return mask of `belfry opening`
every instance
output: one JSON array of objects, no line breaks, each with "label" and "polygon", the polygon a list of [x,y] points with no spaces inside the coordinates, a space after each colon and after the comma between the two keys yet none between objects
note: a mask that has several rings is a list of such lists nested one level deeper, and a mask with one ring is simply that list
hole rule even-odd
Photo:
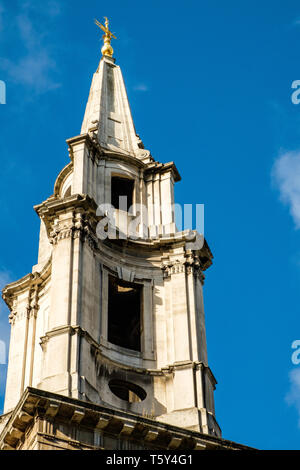
[{"label": "belfry opening", "polygon": [[108,341],[116,345],[129,349],[137,351],[141,351],[141,320],[142,288],[139,284],[122,281],[113,276],[109,276],[108,325]]},{"label": "belfry opening", "polygon": [[114,208],[128,212],[131,207],[133,202],[133,198],[134,180],[127,178],[115,176],[112,176],[111,183],[111,203]]}]

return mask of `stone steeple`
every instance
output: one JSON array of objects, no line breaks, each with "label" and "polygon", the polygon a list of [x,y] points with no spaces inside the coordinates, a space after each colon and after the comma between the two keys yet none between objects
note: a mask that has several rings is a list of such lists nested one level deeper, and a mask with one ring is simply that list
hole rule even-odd
[{"label": "stone steeple", "polygon": [[[80,135],[68,139],[70,161],[57,177],[53,195],[34,208],[41,220],[38,263],[27,276],[7,286],[2,294],[10,310],[11,336],[5,407],[5,412],[12,412],[28,387],[106,407],[150,418],[155,421],[219,437],[221,432],[215,417],[214,402],[215,379],[208,365],[203,298],[204,271],[212,264],[212,254],[206,242],[197,245],[200,235],[193,231],[177,232],[174,218],[174,184],[180,177],[174,163],[159,163],[144,149],[135,131],[121,71],[110,55],[112,51],[105,30],[105,52],[93,80]],[[106,215],[98,207],[113,203],[116,214],[128,220],[138,219],[136,239],[100,238],[98,229]],[[124,194],[131,203],[125,210],[115,205]],[[140,213],[140,206],[146,209],[147,217]]]},{"label": "stone steeple", "polygon": [[140,149],[144,146],[136,133],[132,117],[122,73],[120,67],[114,63],[114,59],[107,56],[103,56],[96,72],[93,77],[92,83],[81,130],[81,134],[92,132],[97,134],[97,139],[102,148],[137,156],[141,155]]}]

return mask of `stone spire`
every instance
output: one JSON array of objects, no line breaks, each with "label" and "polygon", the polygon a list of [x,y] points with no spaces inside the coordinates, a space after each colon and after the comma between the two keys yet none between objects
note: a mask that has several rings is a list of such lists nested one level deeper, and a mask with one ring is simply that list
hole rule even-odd
[{"label": "stone spire", "polygon": [[[159,163],[144,148],[135,132],[121,71],[115,64],[109,42],[111,32],[106,23],[103,56],[92,83],[81,135],[68,139],[70,162],[58,175],[52,196],[34,208],[41,220],[38,264],[33,266],[31,273],[3,288],[3,297],[10,310],[11,336],[4,412],[14,420],[27,399],[33,404],[32,389],[38,389],[37,405],[40,411],[47,401],[38,397],[44,394],[51,395],[44,416],[51,421],[59,412],[64,413],[66,398],[72,401],[72,416],[66,411],[71,431],[53,425],[56,447],[58,437],[63,434],[63,442],[80,442],[88,433],[89,445],[105,447],[101,436],[86,432],[82,401],[85,408],[100,405],[114,414],[117,409],[127,416],[139,416],[139,425],[134,417],[124,429],[114,420],[110,425],[107,411],[103,418],[91,419],[96,433],[115,432],[134,440],[144,422],[149,430],[149,418],[155,423],[147,439],[149,447],[192,448],[191,439],[172,438],[169,432],[166,439],[162,434],[160,424],[175,426],[188,430],[209,434],[208,443],[222,435],[214,411],[214,392],[216,381],[208,365],[203,296],[204,271],[211,265],[213,256],[203,236],[195,231],[178,231],[175,226],[174,183],[181,178],[173,162]],[[114,204],[115,235],[106,238],[110,231],[105,207]],[[5,431],[11,436],[10,445],[15,447],[22,432],[8,423]],[[40,419],[41,414],[28,405],[23,414],[25,419]],[[121,207],[120,198],[128,197],[128,208]],[[0,418],[0,450],[2,436]]]},{"label": "stone spire", "polygon": [[[141,153],[139,149],[143,149],[143,145],[139,137],[136,133],[132,117],[125,86],[121,70],[119,66],[115,64],[115,60],[111,56],[113,52],[111,46],[107,42],[107,35],[114,37],[108,29],[108,24],[105,29],[99,22],[95,23],[102,29],[106,31],[104,37],[104,46],[102,50],[103,57],[102,57],[98,68],[93,78],[84,118],[81,130],[81,134],[92,132],[97,135],[99,143],[103,148],[137,156]],[[109,51],[106,49],[110,47]]]}]

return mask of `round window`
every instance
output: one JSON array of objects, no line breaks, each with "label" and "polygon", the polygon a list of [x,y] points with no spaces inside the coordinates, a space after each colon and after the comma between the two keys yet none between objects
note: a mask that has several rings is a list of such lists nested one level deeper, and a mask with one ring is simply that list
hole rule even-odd
[{"label": "round window", "polygon": [[119,398],[130,403],[139,402],[144,401],[147,395],[144,389],[135,384],[126,381],[113,379],[109,383],[109,387],[113,394]]}]

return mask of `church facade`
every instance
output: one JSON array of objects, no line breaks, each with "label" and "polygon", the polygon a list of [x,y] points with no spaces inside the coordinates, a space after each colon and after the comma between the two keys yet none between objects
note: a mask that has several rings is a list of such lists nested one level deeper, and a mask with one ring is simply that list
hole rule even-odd
[{"label": "church facade", "polygon": [[40,230],[38,262],[29,274],[4,288],[3,297],[10,310],[11,335],[4,414],[0,419],[0,449],[28,449],[240,449],[244,446],[224,440],[215,416],[214,400],[215,378],[208,365],[203,300],[204,271],[212,264],[212,254],[203,235],[191,230],[181,232],[176,229],[174,210],[174,184],[181,179],[174,162],[160,163],[153,158],[136,133],[120,67],[116,64],[110,42],[112,37],[106,21],[105,26],[98,24],[105,33],[101,61],[93,78],[80,135],[67,140],[70,161],[57,177],[52,196],[34,208],[40,219]]}]

